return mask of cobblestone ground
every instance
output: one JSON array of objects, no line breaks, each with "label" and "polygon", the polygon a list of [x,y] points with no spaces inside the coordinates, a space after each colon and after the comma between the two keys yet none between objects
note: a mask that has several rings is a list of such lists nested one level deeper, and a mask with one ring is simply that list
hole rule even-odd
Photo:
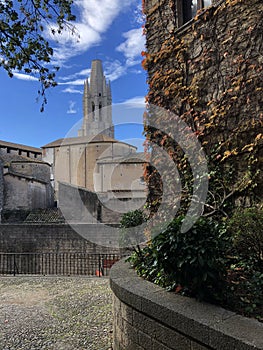
[{"label": "cobblestone ground", "polygon": [[71,277],[44,277],[0,277],[0,350],[7,350],[87,350],[107,350],[112,349],[112,297],[109,285],[109,280],[105,278]]}]

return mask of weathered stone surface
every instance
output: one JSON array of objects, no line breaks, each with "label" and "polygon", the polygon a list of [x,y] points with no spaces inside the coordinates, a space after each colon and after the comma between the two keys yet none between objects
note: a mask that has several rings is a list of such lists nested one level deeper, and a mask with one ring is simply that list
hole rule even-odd
[{"label": "weathered stone surface", "polygon": [[[116,253],[120,250],[107,246],[108,235],[103,233],[103,225],[89,224],[85,225],[81,225],[81,230],[87,234],[90,238],[90,240],[84,238],[79,233],[78,226],[76,223],[75,228],[67,224],[2,224],[0,227],[0,250],[3,252],[24,253],[22,252],[49,253],[68,253],[72,252],[85,253]],[[98,232],[100,232],[100,236],[98,236]]]},{"label": "weathered stone surface", "polygon": [[114,350],[121,349],[156,349],[170,350],[174,349],[191,350],[203,350],[207,349],[222,350],[258,350],[263,349],[263,324],[253,319],[246,318],[211,304],[197,302],[193,299],[170,293],[155,285],[137,276],[134,270],[130,268],[128,263],[123,260],[113,266],[111,273],[111,287],[114,294]]},{"label": "weathered stone surface", "polygon": [[[212,7],[206,9],[196,18],[180,27],[179,7],[182,1],[166,0],[147,0],[145,8],[146,18],[146,40],[147,52],[146,67],[148,74],[149,89],[148,100],[150,104],[160,106],[183,118],[203,143],[205,153],[209,156],[220,144],[221,160],[225,152],[229,152],[233,155],[224,161],[225,171],[234,163],[235,174],[232,178],[231,188],[237,188],[240,179],[245,178],[250,165],[249,145],[257,143],[257,148],[253,173],[260,169],[259,175],[255,179],[257,185],[253,190],[257,197],[262,200],[263,186],[262,174],[263,164],[261,160],[263,156],[262,139],[260,144],[254,140],[263,133],[263,72],[262,67],[263,59],[262,32],[263,4],[261,0],[223,1],[214,1]],[[170,124],[176,124],[176,120],[171,117]]]}]

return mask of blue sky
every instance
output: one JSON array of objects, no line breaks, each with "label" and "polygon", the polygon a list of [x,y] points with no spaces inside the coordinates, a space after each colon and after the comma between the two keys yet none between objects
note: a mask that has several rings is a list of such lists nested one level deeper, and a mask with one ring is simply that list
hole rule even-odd
[{"label": "blue sky", "polygon": [[[13,142],[39,147],[59,138],[64,137],[75,124],[82,119],[82,102],[83,82],[89,76],[91,61],[96,58],[102,60],[106,77],[111,81],[113,104],[117,104],[117,109],[113,108],[113,120],[115,124],[134,122],[138,124],[133,127],[131,126],[116,128],[115,138],[125,140],[136,137],[141,138],[141,129],[143,106],[144,97],[147,93],[146,74],[141,65],[141,52],[144,48],[145,38],[142,34],[141,0],[77,0],[73,11],[78,15],[75,24],[80,40],[66,32],[56,40],[50,41],[55,50],[52,64],[58,64],[61,68],[57,75],[58,86],[47,91],[48,103],[43,114],[40,110],[41,104],[36,102],[39,83],[34,78],[21,72],[14,72],[14,78],[9,78],[4,70],[0,69],[1,118],[0,139]],[[46,30],[46,38],[53,39],[48,32]]]}]

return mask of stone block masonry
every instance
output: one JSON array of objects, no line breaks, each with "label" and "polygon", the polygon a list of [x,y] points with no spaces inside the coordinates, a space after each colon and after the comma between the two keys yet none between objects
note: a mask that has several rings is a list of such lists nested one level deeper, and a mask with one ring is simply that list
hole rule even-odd
[{"label": "stone block masonry", "polygon": [[0,252],[25,253],[29,252],[40,253],[85,253],[96,254],[119,253],[119,249],[110,246],[109,241],[111,238],[104,229],[104,225],[92,224],[82,225],[81,229],[86,232],[88,232],[87,236],[90,237],[90,240],[86,239],[77,232],[80,232],[79,228],[75,226],[75,230],[69,224],[2,224],[0,227]]},{"label": "stone block masonry", "polygon": [[[145,25],[147,53],[145,55],[144,65],[148,73],[149,92],[147,97],[150,104],[159,106],[176,114],[189,125],[200,141],[207,156],[222,167],[227,172],[233,171],[229,185],[229,190],[240,188],[243,192],[244,202],[247,195],[251,201],[255,197],[262,201],[263,185],[262,177],[263,165],[263,107],[262,103],[263,89],[263,54],[262,38],[263,18],[263,4],[262,0],[214,1],[212,6],[205,9],[196,17],[182,26],[178,26],[178,4],[182,4],[182,0],[146,0],[145,5],[146,24]],[[249,176],[256,185],[249,194],[245,193],[243,184],[247,184],[246,180]],[[169,123],[176,125],[175,119],[170,115]],[[217,156],[214,161],[215,151]],[[151,116],[149,122],[151,126]]]},{"label": "stone block masonry", "polygon": [[0,224],[1,222],[1,212],[3,208],[4,202],[4,189],[3,172],[3,165],[1,159],[0,161]]},{"label": "stone block masonry", "polygon": [[111,270],[111,287],[114,294],[114,339],[113,350],[225,350],[258,350],[263,349],[263,324],[254,319],[250,319],[243,317],[219,307],[205,303],[198,302],[193,299],[171,293],[137,276],[135,271],[130,268],[129,264],[122,260],[113,266]]}]

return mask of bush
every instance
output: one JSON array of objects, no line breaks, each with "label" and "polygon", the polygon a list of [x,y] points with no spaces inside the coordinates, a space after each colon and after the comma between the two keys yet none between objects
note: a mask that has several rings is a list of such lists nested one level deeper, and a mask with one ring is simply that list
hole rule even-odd
[{"label": "bush", "polygon": [[216,222],[204,217],[200,218],[187,233],[182,233],[180,230],[182,223],[184,217],[178,217],[171,222],[168,227],[152,240],[151,244],[142,250],[134,253],[129,259],[132,263],[139,274],[151,281],[169,289],[180,291],[189,295],[194,296],[201,300],[213,300],[218,298],[222,293],[227,270],[224,256],[229,243],[226,235],[226,230],[224,224]]},{"label": "bush", "polygon": [[246,208],[237,210],[229,222],[228,231],[232,235],[233,239],[233,243],[234,253],[238,255],[240,260],[249,268],[253,270],[257,270],[263,272],[263,210],[256,208]]},{"label": "bush", "polygon": [[125,213],[122,217],[120,223],[120,227],[125,228],[135,227],[140,225],[146,221],[147,219],[147,218],[143,211],[138,209],[136,209],[136,210]]},{"label": "bush", "polygon": [[227,296],[228,306],[235,311],[245,315],[250,316],[263,320],[263,209],[255,208],[247,208],[243,209],[239,208],[228,222],[228,233],[232,238],[233,245],[231,252],[231,264],[228,271]]},{"label": "bush", "polygon": [[133,246],[133,247],[138,245],[145,240],[145,238],[143,230],[139,226],[143,224],[143,223],[147,221],[147,217],[143,211],[138,209],[136,209],[136,210],[125,213],[122,217],[120,223],[121,230],[120,241],[120,245],[124,247]]}]

